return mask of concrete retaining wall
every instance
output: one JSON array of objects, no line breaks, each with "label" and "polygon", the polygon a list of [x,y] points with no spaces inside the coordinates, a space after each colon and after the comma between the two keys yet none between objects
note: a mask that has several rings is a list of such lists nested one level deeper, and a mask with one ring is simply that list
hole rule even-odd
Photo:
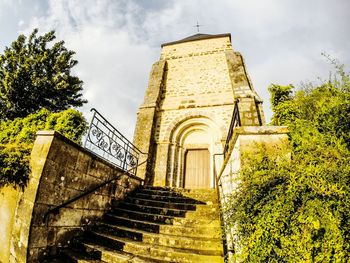
[{"label": "concrete retaining wall", "polygon": [[[28,185],[24,192],[17,193],[17,201],[13,202],[12,211],[8,209],[4,213],[13,213],[6,216],[3,215],[0,219],[7,218],[7,227],[12,228],[11,235],[5,238],[11,251],[7,256],[10,262],[38,262],[38,259],[50,253],[55,253],[55,248],[65,246],[72,236],[80,233],[84,228],[102,215],[110,206],[112,198],[123,199],[127,193],[131,191],[141,184],[141,180],[130,175],[123,174],[121,170],[115,167],[57,133],[52,131],[39,131],[31,155],[31,173]],[[121,176],[118,180],[80,199],[61,209],[59,215],[51,215],[45,223],[44,216],[47,210],[115,176]],[[1,229],[5,226],[1,223]]]}]

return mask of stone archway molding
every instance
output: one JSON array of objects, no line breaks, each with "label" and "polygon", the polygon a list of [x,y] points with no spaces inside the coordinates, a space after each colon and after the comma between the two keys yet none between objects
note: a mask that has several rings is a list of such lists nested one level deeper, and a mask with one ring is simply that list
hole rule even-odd
[{"label": "stone archway molding", "polygon": [[[187,149],[184,143],[186,139],[191,133],[200,131],[206,133],[209,137],[207,142],[202,142],[202,147],[198,148],[208,148],[210,154],[212,155],[218,152],[222,152],[223,147],[222,142],[224,140],[225,132],[225,127],[219,125],[209,117],[201,114],[188,114],[190,115],[183,116],[174,121],[172,127],[168,132],[167,139],[170,143],[170,149],[167,162],[168,163],[167,178],[168,185],[174,187],[183,187],[184,177],[184,173],[185,153]],[[214,166],[210,157],[210,167]],[[212,187],[214,187],[214,181],[213,179]],[[211,178],[215,175],[211,174]]]}]

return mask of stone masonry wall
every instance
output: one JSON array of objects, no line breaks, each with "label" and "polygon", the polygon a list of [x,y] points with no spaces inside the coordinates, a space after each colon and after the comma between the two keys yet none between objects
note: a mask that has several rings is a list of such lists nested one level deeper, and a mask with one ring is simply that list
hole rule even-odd
[{"label": "stone masonry wall", "polygon": [[[154,176],[150,176],[153,172],[153,160],[155,153],[156,148],[155,145],[154,136],[156,125],[156,114],[162,91],[166,69],[166,61],[159,61],[153,64],[149,79],[149,82],[144,101],[139,110],[137,114],[137,120],[134,135],[134,145],[140,149],[143,153],[148,153],[148,158],[147,166],[143,165],[138,168],[137,175],[142,178],[146,179],[145,183],[148,184],[153,184],[148,180]],[[145,176],[146,172],[149,176],[145,178]]]},{"label": "stone masonry wall", "polygon": [[[164,185],[169,164],[168,156],[169,150],[170,131],[176,127],[179,123],[189,116],[202,116],[207,117],[214,121],[219,127],[229,127],[233,110],[234,99],[233,92],[226,59],[225,51],[232,49],[230,39],[227,35],[226,37],[187,42],[162,47],[161,60],[167,60],[167,72],[157,115],[157,124],[155,136],[155,140],[157,144],[157,151],[155,161],[154,175],[156,184]],[[227,131],[223,131],[226,135]]]},{"label": "stone masonry wall", "polygon": [[[254,90],[246,71],[243,58],[239,53],[232,50],[230,35],[226,34],[192,41],[170,43],[163,45],[160,60],[154,64],[144,102],[139,110],[134,139],[135,145],[141,145],[149,149],[151,159],[147,177],[152,177],[150,182],[160,185],[165,185],[167,171],[172,164],[169,163],[169,150],[175,145],[171,141],[171,133],[181,122],[190,117],[206,117],[213,121],[222,131],[222,137],[224,142],[231,121],[235,100],[238,99],[242,125],[263,125],[265,122],[260,99]],[[152,124],[145,125],[145,121]],[[165,64],[163,67],[157,66]]]},{"label": "stone masonry wall", "polygon": [[[50,253],[55,253],[55,247],[65,246],[72,236],[82,231],[84,227],[101,217],[110,206],[112,198],[123,199],[126,193],[136,188],[142,182],[138,178],[124,174],[121,170],[92,154],[88,151],[55,132],[49,131],[38,132],[31,156],[31,166],[32,172],[28,186],[19,202],[15,219],[11,252],[11,262],[38,262],[38,259]],[[115,176],[122,176],[118,180],[80,199],[61,209],[59,214],[49,216],[45,223],[44,216],[47,210],[62,203]]]},{"label": "stone masonry wall", "polygon": [[[289,148],[288,135],[288,128],[285,126],[247,126],[236,128],[230,142],[228,151],[225,158],[216,158],[216,165],[219,179],[218,183],[219,187],[221,203],[224,207],[227,200],[236,189],[239,182],[237,177],[245,160],[246,155],[255,155],[259,149],[258,145],[264,146],[267,152],[272,152],[277,156],[287,153]],[[227,243],[227,251],[236,251],[240,247],[234,247],[236,239],[234,229],[230,223],[226,220],[230,220],[230,215],[224,213],[222,217]],[[234,261],[233,254],[229,252],[228,257],[229,262]]]},{"label": "stone masonry wall", "polygon": [[262,101],[254,89],[248,74],[246,71],[244,60],[240,53],[232,50],[226,50],[226,57],[233,91],[235,99],[239,102],[238,104],[242,126],[257,126],[265,124],[265,119],[262,107]]}]

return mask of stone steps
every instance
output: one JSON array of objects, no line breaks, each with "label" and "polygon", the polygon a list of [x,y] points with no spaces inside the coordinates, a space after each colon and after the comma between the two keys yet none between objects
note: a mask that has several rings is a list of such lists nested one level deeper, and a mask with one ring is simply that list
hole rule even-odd
[{"label": "stone steps", "polygon": [[69,262],[95,263],[100,262],[211,262],[223,262],[223,249],[221,237],[221,228],[217,198],[215,190],[193,190],[143,186],[132,193],[122,202],[114,202],[110,211],[103,216],[100,221],[85,231],[83,235],[73,239],[69,247],[61,250],[59,256]]},{"label": "stone steps", "polygon": [[159,233],[160,225],[159,223],[150,222],[127,218],[111,214],[106,214],[104,218],[104,222],[106,222],[112,224],[124,226],[132,228],[139,229],[154,233]]},{"label": "stone steps", "polygon": [[184,234],[197,236],[199,235],[204,237],[208,236],[216,239],[218,235],[221,237],[221,226],[219,220],[204,220],[188,219],[180,220],[176,217],[173,225],[169,225],[151,222],[146,221],[134,220],[127,218],[121,217],[111,214],[107,214],[104,221],[111,224],[116,225],[124,226],[130,228],[138,229],[153,233],[177,233],[180,235]]},{"label": "stone steps", "polygon": [[200,239],[197,237],[178,235],[159,233],[156,234],[141,230],[130,228],[112,225],[101,223],[98,228],[99,231],[103,232],[119,237],[123,237],[128,238],[135,241],[142,241],[148,244],[153,244],[165,246],[169,246],[175,248],[193,249],[204,250],[217,250],[222,251],[222,246],[220,243],[220,238],[203,237]]},{"label": "stone steps", "polygon": [[186,213],[188,210],[181,209],[167,208],[151,206],[141,205],[126,202],[122,202],[121,204],[120,202],[119,208],[130,209],[134,211],[144,212],[156,214],[173,216],[177,216],[184,217]]},{"label": "stone steps", "polygon": [[78,251],[71,249],[65,249],[61,250],[61,255],[60,255],[63,260],[66,260],[63,262],[70,263],[100,263],[104,262],[100,260],[85,254],[83,254],[79,251]]},{"label": "stone steps", "polygon": [[195,210],[196,208],[196,204],[182,203],[178,203],[163,201],[152,200],[139,198],[132,197],[128,197],[126,198],[127,202],[128,202],[140,205],[152,206],[173,209],[191,210]]},{"label": "stone steps", "polygon": [[[100,237],[113,242],[123,244],[123,251],[137,256],[143,258],[147,258],[150,260],[159,260],[162,262],[209,262],[223,262],[222,255],[222,251],[213,251],[211,250],[207,251],[192,249],[193,250],[188,249],[172,248],[170,247],[152,244],[148,244],[141,242],[134,241],[126,238],[115,237],[115,236],[102,233],[98,233]],[[103,254],[103,249],[101,251]]]},{"label": "stone steps", "polygon": [[92,243],[90,243],[82,241],[83,242],[80,242],[81,251],[92,251],[99,254],[102,261],[103,262],[134,262],[145,263],[158,262],[160,261],[145,258],[137,256],[133,254],[118,250],[118,251],[113,250],[109,249],[104,246],[102,246]]},{"label": "stone steps", "polygon": [[172,224],[173,220],[174,220],[174,216],[163,215],[159,214],[146,213],[137,211],[127,210],[129,209],[114,208],[110,213],[117,216],[122,217],[139,220],[144,221],[160,223],[167,224]]},{"label": "stone steps", "polygon": [[160,195],[156,194],[140,193],[135,193],[130,196],[140,199],[143,199],[159,201],[165,201],[171,203],[178,203],[199,204],[203,204],[203,202],[190,198],[186,197],[170,196]]},{"label": "stone steps", "polygon": [[174,188],[170,188],[170,190],[166,190],[162,189],[161,188],[157,189],[153,187],[143,186],[143,188],[139,190],[142,192],[159,195],[167,195],[170,191],[170,195],[172,195],[190,198],[196,200],[198,204],[198,202],[207,203],[208,201],[212,201],[217,203],[217,198],[218,198],[216,189],[194,189]]}]

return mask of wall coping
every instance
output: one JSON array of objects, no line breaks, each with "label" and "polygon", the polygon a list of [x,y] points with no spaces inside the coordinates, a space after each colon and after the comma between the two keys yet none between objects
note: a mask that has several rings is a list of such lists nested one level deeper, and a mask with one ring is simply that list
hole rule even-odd
[{"label": "wall coping", "polygon": [[108,166],[111,168],[119,170],[124,173],[128,175],[128,176],[141,182],[144,180],[127,172],[123,170],[109,162],[103,158],[97,155],[93,152],[87,149],[75,142],[67,138],[58,132],[53,130],[39,130],[41,131],[37,131],[36,135],[39,136],[51,136],[55,138],[59,139],[67,143],[85,153],[89,155]]},{"label": "wall coping", "polygon": [[260,135],[279,134],[284,134],[289,133],[289,130],[287,126],[243,126],[235,128],[234,132],[233,137],[235,136],[237,137],[240,135]]},{"label": "wall coping", "polygon": [[289,130],[288,126],[270,126],[264,125],[266,126],[245,126],[237,127],[235,128],[231,139],[229,143],[229,147],[227,152],[228,154],[226,155],[222,165],[219,173],[218,178],[220,178],[222,174],[223,173],[232,153],[234,147],[237,141],[239,136],[248,135],[269,135],[288,134]]}]

